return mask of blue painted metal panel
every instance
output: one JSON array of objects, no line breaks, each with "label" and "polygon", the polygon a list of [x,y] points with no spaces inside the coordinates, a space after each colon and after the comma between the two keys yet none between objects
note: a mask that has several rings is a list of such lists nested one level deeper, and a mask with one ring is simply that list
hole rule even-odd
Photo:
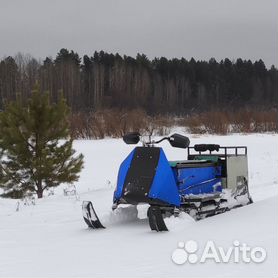
[{"label": "blue painted metal panel", "polygon": [[179,206],[180,206],[180,199],[178,189],[173,172],[165,155],[164,151],[160,148],[160,154],[159,161],[157,167],[156,172],[150,191],[148,195],[149,198],[156,199],[160,200],[172,205]]},{"label": "blue painted metal panel", "polygon": [[211,193],[220,192],[222,191],[221,179],[219,178],[214,178],[216,179],[207,180],[197,184],[195,184],[180,190],[181,195],[187,195],[192,194],[196,195],[201,194],[207,194]]},{"label": "blue painted metal panel", "polygon": [[119,170],[117,180],[117,186],[114,193],[114,199],[113,197],[114,202],[120,198],[122,194],[124,184],[126,176],[128,171],[134,154],[134,149],[128,156],[121,164]]},{"label": "blue painted metal panel", "polygon": [[184,194],[195,194],[212,193],[216,191],[222,191],[222,187],[217,185],[217,183],[221,185],[221,179],[217,177],[221,176],[221,167],[216,167],[210,166],[208,167],[197,167],[187,168],[173,169],[174,173],[175,172],[180,191]]}]

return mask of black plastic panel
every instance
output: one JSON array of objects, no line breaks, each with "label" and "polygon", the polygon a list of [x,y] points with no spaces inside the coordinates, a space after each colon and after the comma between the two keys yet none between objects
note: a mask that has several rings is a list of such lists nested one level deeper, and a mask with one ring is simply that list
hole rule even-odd
[{"label": "black plastic panel", "polygon": [[133,204],[137,204],[141,202],[149,202],[148,194],[150,190],[156,172],[156,168],[158,164],[160,153],[160,148],[152,147],[136,147],[133,158],[124,183],[123,192],[121,198],[128,203]]}]

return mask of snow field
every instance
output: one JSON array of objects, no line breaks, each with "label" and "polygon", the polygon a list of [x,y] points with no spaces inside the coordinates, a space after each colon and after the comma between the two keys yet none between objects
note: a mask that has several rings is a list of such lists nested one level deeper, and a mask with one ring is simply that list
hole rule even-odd
[{"label": "snow field", "polygon": [[[36,205],[24,205],[20,202],[18,212],[16,209],[18,205],[17,200],[0,199],[0,277],[124,277],[276,277],[278,257],[277,249],[278,239],[278,204],[277,200],[278,190],[278,136],[270,134],[254,134],[250,135],[210,136],[191,137],[191,145],[199,143],[214,143],[224,145],[247,145],[249,162],[249,185],[254,204],[196,222],[190,216],[183,214],[178,218],[171,217],[165,221],[170,231],[161,233],[150,231],[146,216],[147,206],[138,206],[138,213],[131,207],[120,208],[120,211],[111,213],[112,197],[119,165],[133,147],[125,145],[120,139],[107,139],[95,141],[84,140],[76,141],[74,147],[85,155],[85,167],[77,184],[78,196],[63,196],[63,185],[55,190],[55,195],[36,201]],[[249,263],[216,263],[212,261],[204,263],[177,265],[172,262],[171,256],[180,241],[185,242],[189,240],[197,241],[200,252],[208,240],[212,240],[219,246],[229,248],[235,240],[253,246],[261,246],[267,250],[267,259],[261,264]],[[87,228],[82,218],[81,206],[82,200],[91,200],[100,218],[107,227],[103,230],[91,230]],[[162,145],[169,160],[186,159],[186,150],[171,148],[166,142]]]}]

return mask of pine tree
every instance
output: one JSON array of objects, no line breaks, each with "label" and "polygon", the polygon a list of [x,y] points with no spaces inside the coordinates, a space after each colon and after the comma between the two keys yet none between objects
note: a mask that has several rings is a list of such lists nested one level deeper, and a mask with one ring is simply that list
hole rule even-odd
[{"label": "pine tree", "polygon": [[60,97],[59,101],[51,105],[48,93],[41,93],[36,85],[29,100],[24,103],[19,97],[14,101],[7,104],[3,112],[0,112],[0,185],[4,190],[4,197],[20,198],[30,193],[35,192],[39,198],[42,198],[44,190],[51,187],[55,187],[62,183],[72,183],[78,180],[78,174],[81,170],[83,166],[83,154],[75,155],[75,151],[72,147],[73,140],[70,137],[69,124],[67,120],[69,109],[64,98]]}]

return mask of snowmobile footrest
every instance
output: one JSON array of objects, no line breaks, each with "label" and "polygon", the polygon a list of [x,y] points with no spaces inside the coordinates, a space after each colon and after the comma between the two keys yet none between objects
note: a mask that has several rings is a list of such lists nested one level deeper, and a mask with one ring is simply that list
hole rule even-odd
[{"label": "snowmobile footrest", "polygon": [[85,221],[89,228],[97,229],[101,228],[105,228],[101,223],[94,209],[92,202],[88,201],[83,201],[82,205],[82,209],[84,221]]},{"label": "snowmobile footrest", "polygon": [[148,210],[148,215],[149,223],[151,230],[156,230],[157,232],[162,231],[168,231],[168,230],[165,223],[162,215],[161,210],[159,207],[155,206],[150,206]]}]

